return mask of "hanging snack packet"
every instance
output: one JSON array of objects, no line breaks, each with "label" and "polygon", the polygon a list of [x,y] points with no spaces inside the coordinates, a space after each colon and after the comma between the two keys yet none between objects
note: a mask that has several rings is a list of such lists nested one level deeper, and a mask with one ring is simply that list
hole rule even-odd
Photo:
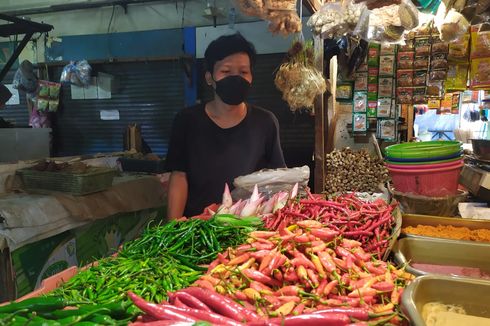
[{"label": "hanging snack packet", "polygon": [[393,92],[393,78],[391,77],[381,77],[379,78],[378,97],[391,97]]},{"label": "hanging snack packet", "polygon": [[366,72],[357,72],[356,75],[354,90],[357,91],[367,91],[368,85],[368,73]]},{"label": "hanging snack packet", "polygon": [[362,132],[362,133],[366,132],[368,127],[368,123],[367,118],[365,113],[354,113],[353,116],[353,123],[352,121],[353,128],[353,132],[355,133]]},{"label": "hanging snack packet", "polygon": [[367,116],[369,118],[376,118],[377,114],[377,101],[368,101],[368,105]]},{"label": "hanging snack packet", "polygon": [[391,114],[392,99],[390,98],[380,98],[378,99],[377,112],[377,118],[389,118]]},{"label": "hanging snack packet", "polygon": [[355,92],[354,95],[354,112],[359,113],[363,113],[367,112],[368,101],[367,94],[366,92]]},{"label": "hanging snack packet", "polygon": [[380,55],[380,60],[379,75],[382,76],[392,76],[394,75],[395,67],[395,56],[393,55],[382,55],[381,57]]},{"label": "hanging snack packet", "polygon": [[397,75],[397,86],[402,87],[411,87],[413,84],[414,71],[412,70],[398,70]]},{"label": "hanging snack packet", "polygon": [[397,62],[397,68],[400,69],[412,69],[415,56],[415,53],[413,52],[400,52],[398,53]]}]

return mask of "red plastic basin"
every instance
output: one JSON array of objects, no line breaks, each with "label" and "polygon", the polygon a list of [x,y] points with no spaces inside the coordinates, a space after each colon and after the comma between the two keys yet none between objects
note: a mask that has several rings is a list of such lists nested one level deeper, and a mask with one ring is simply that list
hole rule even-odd
[{"label": "red plastic basin", "polygon": [[391,175],[394,187],[399,192],[416,194],[431,197],[439,197],[457,194],[459,176],[464,163],[461,160],[452,166],[422,169],[410,168],[399,168],[387,167]]},{"label": "red plastic basin", "polygon": [[454,167],[458,166],[464,162],[464,161],[465,160],[461,159],[460,160],[449,162],[438,163],[426,164],[414,165],[392,164],[386,163],[387,168],[399,169],[408,170],[406,169],[420,170],[431,169],[435,169],[449,167]]}]

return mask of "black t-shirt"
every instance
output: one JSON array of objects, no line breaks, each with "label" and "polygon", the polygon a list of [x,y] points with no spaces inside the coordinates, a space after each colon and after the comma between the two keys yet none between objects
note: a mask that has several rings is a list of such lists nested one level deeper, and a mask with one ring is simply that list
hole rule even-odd
[{"label": "black t-shirt", "polygon": [[271,112],[251,105],[247,105],[247,115],[238,125],[225,129],[218,126],[205,112],[205,105],[201,104],[178,112],[174,121],[166,162],[167,171],[181,171],[186,173],[188,182],[188,198],[184,214],[189,217],[201,213],[205,207],[213,203],[221,202],[225,182],[232,188],[234,178],[251,173],[264,168],[275,168],[286,167],[280,145],[278,121]]}]

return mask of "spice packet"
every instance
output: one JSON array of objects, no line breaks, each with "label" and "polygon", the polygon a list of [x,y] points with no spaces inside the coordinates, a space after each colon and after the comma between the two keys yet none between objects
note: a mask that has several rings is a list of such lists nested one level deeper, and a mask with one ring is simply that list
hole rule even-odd
[{"label": "spice packet", "polygon": [[38,98],[37,101],[37,110],[41,112],[45,112],[49,110],[49,100],[44,98]]},{"label": "spice packet", "polygon": [[415,71],[413,77],[413,86],[425,86],[427,81],[427,70],[417,70],[419,71]]},{"label": "spice packet", "polygon": [[378,93],[378,97],[391,97],[393,92],[393,78],[391,77],[380,77],[379,80]]},{"label": "spice packet", "polygon": [[390,98],[380,98],[378,99],[377,112],[377,118],[389,118],[391,114],[392,99]]},{"label": "spice packet", "polygon": [[481,31],[479,26],[471,26],[471,59],[477,58],[481,58],[490,57],[490,31]]},{"label": "spice packet", "polygon": [[413,85],[413,81],[414,71],[412,70],[399,70],[397,73],[397,86],[402,87],[410,87]]},{"label": "spice packet", "polygon": [[458,64],[454,65],[450,65],[447,72],[447,78],[444,84],[446,92],[462,91],[466,90],[467,82],[468,71],[469,67],[468,64]]},{"label": "spice packet", "polygon": [[368,101],[368,105],[367,116],[369,118],[376,118],[377,114],[377,100],[373,101]]},{"label": "spice packet", "polygon": [[380,45],[376,43],[369,43],[368,52],[368,59],[367,64],[368,62],[368,67],[378,67],[379,65],[379,59]]},{"label": "spice packet", "polygon": [[352,84],[348,83],[343,83],[345,84],[339,84],[337,87],[336,95],[336,99],[340,101],[344,101],[351,100],[352,98]]},{"label": "spice packet", "polygon": [[49,100],[49,112],[57,112],[59,104],[59,100]]},{"label": "spice packet", "polygon": [[414,44],[414,45],[416,56],[429,56],[431,52],[431,48],[430,41],[428,37],[423,37],[425,38],[416,38]]},{"label": "spice packet", "polygon": [[435,39],[435,40],[432,45],[432,49],[431,50],[432,54],[440,54],[440,53],[444,54],[448,54],[449,50],[449,43],[447,42],[443,42],[443,41],[439,39]]},{"label": "spice packet", "polygon": [[405,87],[398,87],[397,90],[397,99],[399,104],[411,104],[413,99],[413,88]]},{"label": "spice packet", "polygon": [[483,58],[481,59],[475,59],[471,60],[470,75],[470,87],[475,88],[484,88],[490,86],[490,58]]},{"label": "spice packet", "polygon": [[354,95],[354,112],[357,113],[367,112],[368,100],[367,93],[365,92],[355,92]]},{"label": "spice packet", "polygon": [[431,109],[440,109],[440,102],[442,102],[438,99],[429,99],[428,102],[428,108]]},{"label": "spice packet", "polygon": [[467,62],[469,58],[470,40],[470,34],[468,33],[464,35],[460,38],[460,39],[450,43],[449,45],[448,54],[448,60],[452,62]]},{"label": "spice packet", "polygon": [[448,63],[447,59],[446,54],[442,53],[440,53],[432,56],[431,65],[431,69],[447,69],[448,67]]},{"label": "spice packet", "polygon": [[400,69],[412,69],[415,56],[415,52],[399,52],[397,58],[397,68]]},{"label": "spice packet", "polygon": [[395,65],[395,56],[393,55],[382,55],[384,56],[380,56],[380,60],[379,73],[380,76],[392,76],[394,75]]},{"label": "spice packet", "polygon": [[385,44],[381,44],[380,53],[380,55],[394,55],[396,51],[396,44],[391,44],[383,43]]},{"label": "spice packet", "polygon": [[430,72],[429,77],[429,81],[443,81],[446,79],[447,75],[447,70],[434,70]]},{"label": "spice packet", "polygon": [[365,113],[354,113],[353,116],[353,121],[352,123],[353,127],[353,131],[354,133],[359,132],[366,132],[368,127],[368,122],[367,117]]},{"label": "spice packet", "polygon": [[416,56],[414,62],[414,68],[417,69],[427,69],[429,65],[429,56]]},{"label": "spice packet", "polygon": [[357,72],[356,75],[354,90],[357,91],[367,91],[368,83],[368,73],[366,72]]},{"label": "spice packet", "polygon": [[382,120],[378,120],[377,129],[378,138],[388,141],[396,141],[397,137],[397,127],[396,120],[392,119],[380,119]]},{"label": "spice packet", "polygon": [[369,84],[368,87],[368,100],[371,101],[376,101],[378,96],[378,84]]}]

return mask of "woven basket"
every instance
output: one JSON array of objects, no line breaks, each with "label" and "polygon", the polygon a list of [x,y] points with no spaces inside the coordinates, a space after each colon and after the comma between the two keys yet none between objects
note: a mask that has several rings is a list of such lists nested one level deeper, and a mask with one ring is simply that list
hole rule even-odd
[{"label": "woven basket", "polygon": [[281,10],[296,11],[296,6],[297,0],[265,0],[265,7],[269,10]]},{"label": "woven basket", "polygon": [[29,192],[62,192],[68,194],[79,196],[85,195],[105,190],[111,187],[116,170],[104,168],[98,168],[92,167],[86,173],[80,174],[76,174],[64,172],[59,172],[39,171],[31,169],[21,169],[16,172],[21,176],[23,184],[23,189]]}]

